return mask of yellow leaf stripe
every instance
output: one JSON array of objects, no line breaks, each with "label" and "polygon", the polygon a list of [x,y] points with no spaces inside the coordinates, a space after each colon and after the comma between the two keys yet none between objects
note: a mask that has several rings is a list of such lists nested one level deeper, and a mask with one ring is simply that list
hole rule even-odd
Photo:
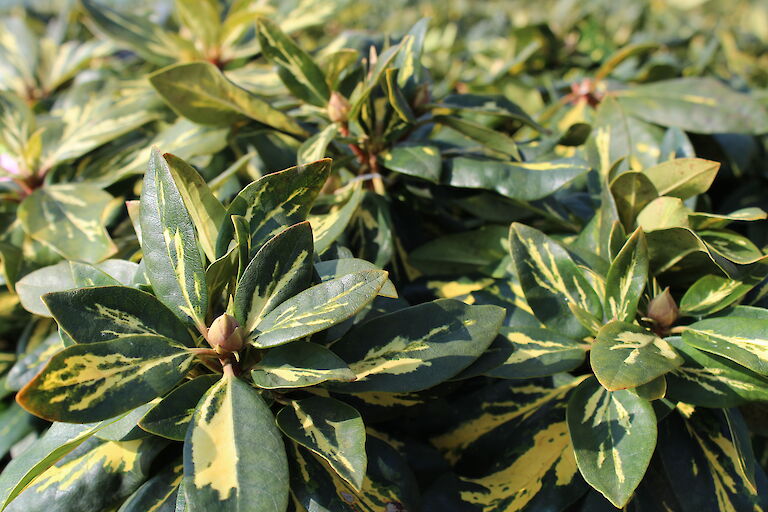
[{"label": "yellow leaf stripe", "polygon": [[105,442],[93,449],[78,457],[63,464],[51,467],[31,482],[30,486],[36,493],[41,493],[54,486],[59,490],[63,491],[69,488],[95,467],[99,467],[101,471],[114,472],[112,473],[133,471],[140,455],[139,450],[145,440],[140,439],[131,441],[119,442]]},{"label": "yellow leaf stripe", "polygon": [[217,492],[220,502],[229,499],[233,493],[237,496],[239,489],[237,463],[239,456],[234,442],[235,436],[234,414],[232,396],[231,376],[226,375],[213,386],[206,394],[196,413],[196,421],[191,433],[192,459],[194,470],[193,484],[199,489],[210,487]]},{"label": "yellow leaf stripe", "polygon": [[515,393],[529,395],[536,398],[527,402],[512,401],[487,403],[482,405],[483,413],[477,417],[471,419],[454,429],[431,439],[432,444],[442,451],[444,455],[449,462],[455,463],[463,451],[477,439],[509,421],[528,418],[549,401],[562,399],[574,388],[589,376],[583,376],[564,386],[550,389],[532,385],[513,388]]},{"label": "yellow leaf stripe", "polygon": [[578,470],[566,423],[551,423],[534,435],[532,447],[516,458],[512,464],[495,473],[476,479],[465,479],[466,481],[484,486],[485,491],[466,491],[461,493],[462,499],[470,503],[481,505],[484,510],[502,510],[506,512],[516,512],[524,509],[530,502],[544,487],[544,478],[554,470],[556,486],[568,485],[577,474]]}]

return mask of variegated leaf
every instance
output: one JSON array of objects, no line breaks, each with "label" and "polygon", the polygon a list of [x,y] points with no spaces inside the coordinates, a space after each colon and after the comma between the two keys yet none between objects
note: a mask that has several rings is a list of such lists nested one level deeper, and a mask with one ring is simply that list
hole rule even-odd
[{"label": "variegated leaf", "polygon": [[169,464],[158,474],[148,480],[124,502],[118,512],[175,512],[177,499],[181,482],[183,478],[183,465],[179,459]]},{"label": "variegated leaf", "polygon": [[150,433],[176,441],[183,441],[196,407],[203,395],[215,384],[221,379],[218,375],[203,375],[184,383],[176,388],[154,405],[138,422],[140,427]]},{"label": "variegated leaf", "polygon": [[557,191],[588,171],[590,166],[581,159],[570,158],[546,162],[515,162],[459,157],[451,160],[447,183],[455,187],[491,190],[510,198],[525,201],[531,201],[541,199]]},{"label": "variegated leaf", "polygon": [[717,312],[729,306],[741,298],[751,290],[754,286],[741,281],[718,275],[705,275],[700,278],[689,287],[680,301],[680,310],[682,314],[689,316],[707,316]]},{"label": "variegated leaf", "polygon": [[46,294],[43,300],[61,328],[78,343],[89,343],[139,335],[166,337],[193,348],[194,344],[185,325],[165,305],[152,295],[134,288],[122,286],[99,286]]},{"label": "variegated leaf", "polygon": [[180,381],[194,359],[184,347],[160,336],[133,336],[103,342],[73,345],[56,354],[39,374],[18,393],[17,399],[23,407],[38,416],[51,420],[83,423],[106,419],[130,410],[163,394],[171,389]]},{"label": "variegated leaf", "polygon": [[762,468],[757,468],[757,489],[744,473],[740,454],[722,410],[678,406],[678,410],[660,425],[659,450],[666,472],[670,477],[674,493],[687,512],[730,512],[768,510],[768,483]]},{"label": "variegated leaf", "polygon": [[216,244],[221,226],[225,223],[226,211],[223,205],[213,194],[208,185],[195,169],[178,157],[168,153],[165,158],[172,177],[187,210],[196,228],[200,243],[208,259],[213,262],[216,258]]},{"label": "variegated leaf", "polygon": [[[249,261],[264,243],[286,227],[306,220],[311,207],[330,173],[331,159],[324,159],[269,174],[248,185],[233,199],[228,208],[227,215],[241,215],[249,226],[250,238],[250,246]],[[220,233],[217,248],[217,255],[221,256],[227,252],[234,228],[225,224]]]},{"label": "variegated leaf", "polygon": [[189,512],[221,511],[246,512],[253,510],[268,512],[284,512],[288,504],[289,483],[285,448],[273,415],[257,391],[241,380],[225,374],[220,381],[208,390],[197,406],[184,443],[184,484]]},{"label": "variegated leaf", "polygon": [[590,355],[590,363],[600,384],[608,390],[613,391],[636,387],[651,381],[682,365],[683,359],[667,341],[639,326],[620,321],[613,321],[601,328],[593,345]]},{"label": "variegated leaf", "polygon": [[268,102],[233,83],[214,65],[209,62],[202,61],[176,64],[158,70],[149,76],[149,81],[169,106],[179,114],[197,123],[217,125],[230,124],[247,117],[279,130],[294,134],[304,134],[303,129],[289,116],[271,106]]},{"label": "variegated leaf", "polygon": [[482,373],[491,377],[511,379],[523,379],[547,376],[575,369],[584,362],[589,345],[558,334],[550,330],[535,328],[512,328],[502,327],[499,336],[481,358],[494,357],[500,364]]},{"label": "variegated leaf", "polygon": [[360,181],[356,182],[335,192],[334,203],[329,212],[319,215],[314,215],[308,218],[312,226],[316,254],[322,254],[341,236],[360,205],[365,194]]},{"label": "variegated leaf", "polygon": [[256,386],[267,389],[297,388],[317,385],[330,380],[339,381],[351,381],[355,379],[355,375],[345,362],[330,350],[319,344],[302,341],[297,341],[270,349],[252,370],[251,375]]},{"label": "variegated leaf", "polygon": [[567,304],[572,303],[596,318],[602,318],[602,308],[599,298],[588,281],[563,248],[539,231],[521,224],[513,223],[510,230],[510,249],[519,280],[527,302],[538,319],[548,327],[569,337],[580,338],[590,334],[573,315]]},{"label": "variegated leaf", "polygon": [[51,247],[65,258],[95,263],[107,258],[117,250],[105,227],[106,217],[114,201],[113,197],[98,187],[86,184],[59,184],[39,188],[19,205],[18,215],[26,232],[33,238]]},{"label": "variegated leaf", "polygon": [[[343,276],[358,271],[379,269],[376,265],[363,259],[355,258],[344,258],[340,259],[325,260],[315,263],[314,267],[318,275],[323,282]],[[380,296],[395,298],[399,297],[397,291],[391,280],[387,280],[379,292]]]},{"label": "variegated leaf", "polygon": [[395,449],[381,440],[368,436],[365,449],[368,459],[368,470],[363,482],[362,488],[359,492],[329,468],[322,458],[294,444],[289,451],[291,466],[291,490],[298,503],[306,509],[321,512],[375,512],[405,510],[417,510],[418,491],[413,473],[406,461]]},{"label": "variegated leaf", "polygon": [[313,245],[311,228],[308,222],[301,222],[279,233],[262,246],[245,269],[236,289],[234,299],[235,317],[246,332],[251,333],[265,316],[280,304],[308,287],[312,277],[312,267]]},{"label": "variegated leaf", "polygon": [[314,286],[290,298],[268,313],[248,336],[252,344],[258,347],[269,347],[287,343],[326,329],[353,316],[376,297],[387,278],[387,272],[378,270],[368,270],[349,274]]},{"label": "variegated leaf", "polygon": [[365,450],[366,432],[360,413],[352,407],[336,399],[316,396],[294,402],[280,410],[276,417],[278,426],[285,435],[323,458],[338,475],[360,492],[366,472],[367,461]]},{"label": "variegated leaf", "polygon": [[454,413],[451,419],[439,419],[441,433],[431,440],[452,464],[454,471],[462,477],[456,486],[462,502],[490,512],[500,512],[530,510],[561,510],[585,492],[587,487],[579,473],[564,417],[567,398],[582,379],[576,379],[559,387],[534,383],[519,384],[499,381],[495,384],[458,397],[450,406]]},{"label": "variegated leaf", "polygon": [[308,54],[294,43],[274,22],[262,17],[258,19],[258,29],[257,33],[261,49],[265,57],[278,66],[280,77],[292,94],[303,100],[320,107],[324,107],[328,101],[330,93],[324,73]]},{"label": "variegated leaf", "polygon": [[617,507],[624,507],[645,474],[656,445],[657,431],[655,413],[650,403],[625,390],[612,392],[605,389],[594,379],[590,378],[578,387],[569,401],[567,409],[567,422],[579,470],[589,484],[599,491]]},{"label": "variegated leaf", "polygon": [[715,178],[720,167],[718,162],[695,158],[681,158],[666,161],[644,170],[644,174],[649,178],[657,190],[660,196],[669,196],[685,200],[692,196],[706,192]]},{"label": "variegated leaf", "polygon": [[373,391],[388,392],[408,392],[424,390],[453,377],[473,362],[491,343],[496,336],[503,320],[504,311],[496,306],[470,306],[453,299],[441,299],[380,316],[354,327],[341,339],[332,345],[332,350],[348,363],[357,378],[354,382],[332,385],[332,389],[352,393]]},{"label": "variegated leaf", "polygon": [[33,347],[28,347],[23,356],[16,362],[8,373],[5,382],[5,388],[12,390],[20,390],[30,382],[50,360],[53,356],[65,347],[58,333],[54,331],[47,336],[37,345]]},{"label": "variegated leaf", "polygon": [[207,311],[208,300],[204,269],[192,221],[173,178],[167,160],[155,148],[151,155],[148,169],[143,182],[140,213],[142,236],[142,245],[147,274],[154,290],[160,300],[184,322],[194,324],[204,330],[204,317]]},{"label": "variegated leaf", "polygon": [[605,314],[607,318],[629,322],[633,321],[636,315],[638,304],[646,285],[649,264],[646,239],[642,230],[638,229],[630,237],[611,263],[606,279]]},{"label": "variegated leaf", "polygon": [[701,350],[727,358],[761,375],[768,375],[768,333],[765,320],[756,318],[743,318],[739,316],[728,316],[719,318],[708,318],[692,324],[683,331],[682,338],[685,343]]},{"label": "variegated leaf", "polygon": [[667,379],[669,384],[668,395],[671,400],[682,402],[698,406],[715,408],[736,407],[750,402],[768,401],[768,378],[754,372],[725,358],[699,350],[681,341],[679,337],[666,338],[686,361],[683,365],[667,374]]},{"label": "variegated leaf", "polygon": [[42,437],[37,440],[18,456],[11,460],[0,475],[0,510],[5,510],[9,503],[17,497],[32,482],[60,459],[75,449],[105,426],[108,422],[84,425],[61,423],[54,423]]},{"label": "variegated leaf", "polygon": [[80,512],[84,510],[104,510],[114,506],[137,489],[148,476],[152,460],[165,444],[157,439],[149,438],[123,442],[103,441],[95,438],[91,438],[36,477],[24,490],[5,510],[12,512],[47,512],[55,503],[55,510],[63,512]]}]

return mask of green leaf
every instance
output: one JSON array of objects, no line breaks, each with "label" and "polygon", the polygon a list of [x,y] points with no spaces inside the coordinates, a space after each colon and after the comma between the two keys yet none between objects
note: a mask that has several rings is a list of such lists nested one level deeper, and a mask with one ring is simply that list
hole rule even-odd
[{"label": "green leaf", "polygon": [[458,132],[468,138],[496,152],[516,158],[520,158],[520,154],[516,143],[514,139],[505,133],[498,131],[476,122],[454,116],[449,116],[437,115],[432,118],[437,123],[446,126]]},{"label": "green leaf", "polygon": [[636,316],[638,304],[645,288],[648,277],[648,267],[649,263],[647,245],[643,229],[638,229],[632,234],[611,264],[606,279],[605,305],[606,317],[631,322]]},{"label": "green leaf", "polygon": [[66,290],[76,287],[68,262],[61,262],[54,265],[44,267],[31,272],[18,281],[16,285],[16,291],[23,307],[36,315],[50,317],[51,313],[41,299],[47,293]]},{"label": "green leaf", "polygon": [[452,491],[444,488],[444,496],[457,491],[461,501],[475,508],[494,512],[536,510],[564,510],[589,488],[579,474],[564,414],[568,397],[582,378],[558,387],[531,382],[514,385],[501,381],[461,396],[452,401],[451,408],[461,414],[440,423],[440,434],[432,438],[432,442],[461,474],[471,474],[457,482]]},{"label": "green leaf", "polygon": [[353,273],[316,285],[294,296],[282,303],[265,316],[249,335],[252,345],[262,348],[284,344],[326,329],[353,316],[374,299],[387,279],[387,272],[378,270],[368,270]]},{"label": "green leaf", "polygon": [[761,375],[768,375],[768,332],[765,327],[765,319],[734,317],[722,317],[705,319],[692,324],[683,331],[682,338],[685,343],[704,351],[718,355],[731,360]]},{"label": "green leaf", "polygon": [[353,216],[358,209],[365,194],[361,182],[357,182],[334,193],[334,204],[328,213],[320,215],[314,215],[309,218],[313,230],[315,251],[321,255],[343,234]]},{"label": "green leaf", "polygon": [[154,23],[148,23],[144,17],[117,11],[109,5],[91,0],[83,0],[82,4],[89,16],[100,32],[126,46],[151,63],[158,65],[165,65],[175,61],[185,52],[191,50],[191,45],[173,32],[166,31],[160,26]]},{"label": "green leaf", "polygon": [[18,393],[17,400],[26,409],[38,416],[51,420],[83,423],[112,417],[135,408],[171,390],[182,378],[194,359],[184,347],[158,336],[134,336],[103,342],[73,345],[54,355],[42,372]]},{"label": "green leaf", "polygon": [[186,436],[187,429],[198,403],[207,390],[220,380],[219,375],[203,375],[188,381],[177,387],[152,407],[138,422],[140,427],[150,433],[176,441],[183,441]]},{"label": "green leaf", "polygon": [[399,144],[381,155],[382,165],[388,169],[400,173],[425,179],[434,183],[440,183],[442,167],[441,155],[438,147],[433,145],[421,144]]},{"label": "green leaf", "polygon": [[261,49],[266,58],[278,66],[280,76],[288,89],[297,97],[314,105],[324,107],[331,95],[323,72],[306,52],[300,48],[273,22],[265,18],[258,18],[257,23],[258,29],[257,33]]},{"label": "green leaf", "polygon": [[450,161],[447,177],[444,181],[451,186],[495,191],[504,196],[525,201],[531,201],[543,198],[557,191],[588,171],[590,167],[581,160],[572,158],[556,160],[549,162],[511,162],[463,157],[457,157]]},{"label": "green leaf", "polygon": [[683,343],[679,337],[667,338],[685,360],[682,366],[667,374],[669,399],[697,406],[719,408],[736,407],[751,402],[768,401],[768,378],[753,372],[727,359],[702,351]]},{"label": "green leaf", "polygon": [[527,125],[541,132],[547,131],[532,119],[523,109],[503,95],[489,95],[471,94],[461,93],[446,96],[436,107],[441,108],[445,108],[456,111],[475,114],[479,114],[510,119]]},{"label": "green leaf", "polygon": [[165,466],[162,471],[148,480],[124,502],[118,512],[175,512],[179,488],[183,475],[183,464],[178,461],[174,461]]},{"label": "green leaf", "polygon": [[367,460],[365,450],[366,432],[360,413],[352,407],[336,399],[318,396],[291,402],[290,406],[283,407],[276,417],[278,426],[286,436],[325,459],[334,471],[357,490],[361,490],[366,472]]},{"label": "green leaf", "polygon": [[270,349],[255,367],[250,372],[255,385],[261,388],[270,389],[298,388],[312,386],[331,380],[338,381],[351,381],[355,380],[355,375],[341,358],[328,349],[318,344],[302,341],[297,341]]},{"label": "green leaf", "polygon": [[508,254],[507,238],[509,231],[508,227],[488,224],[478,229],[459,233],[452,233],[432,240],[412,251],[409,256],[411,264],[426,275],[433,275],[442,276],[480,273],[494,275],[498,277],[506,276],[507,272],[505,258]]},{"label": "green leaf", "polygon": [[40,341],[35,345],[29,342],[24,348],[24,352],[14,364],[8,373],[5,380],[5,388],[16,391],[21,389],[31,381],[49,361],[51,357],[57,353],[65,347],[58,333],[54,331]]},{"label": "green leaf", "polygon": [[[331,167],[331,159],[324,159],[318,161],[269,174],[248,185],[233,199],[228,208],[227,215],[241,215],[248,223],[250,234],[250,250],[249,259],[253,257],[265,242],[287,227],[305,220],[316,198],[329,175]],[[224,255],[233,232],[233,227],[226,225],[221,229],[217,254]]]},{"label": "green leaf", "polygon": [[234,300],[235,317],[248,334],[252,332],[264,317],[280,304],[308,287],[312,278],[313,241],[311,228],[308,222],[302,222],[282,231],[262,246],[245,269],[237,285]]},{"label": "green leaf", "polygon": [[[357,258],[343,258],[317,262],[314,267],[322,282],[328,281],[355,272],[366,270],[376,270],[379,268],[374,264],[365,260]],[[379,291],[379,295],[392,298],[397,298],[398,294],[392,281],[387,280],[384,285]]]},{"label": "green leaf", "polygon": [[328,145],[333,141],[337,134],[339,126],[335,123],[331,123],[324,128],[319,132],[309,137],[306,141],[302,143],[297,152],[297,165],[304,165],[324,158],[328,156]]},{"label": "green leaf", "polygon": [[103,441],[92,437],[41,473],[5,510],[9,512],[42,511],[50,509],[53,505],[58,512],[79,512],[85,510],[108,510],[115,506],[139,487],[148,476],[151,462],[165,443],[156,439],[148,439],[120,442]]},{"label": "green leaf", "polygon": [[673,228],[690,228],[689,218],[688,218],[690,211],[680,199],[673,197],[663,196],[655,199],[648,203],[639,213],[636,218],[637,227],[638,226],[647,232]]},{"label": "green leaf", "polygon": [[678,367],[683,363],[683,359],[668,342],[639,326],[621,321],[612,321],[601,328],[592,347],[590,358],[591,365],[600,384],[610,391],[614,391],[641,386]]},{"label": "green leaf", "polygon": [[676,413],[660,424],[659,449],[665,471],[669,476],[675,494],[680,502],[687,505],[686,510],[696,510],[710,512],[736,512],[751,510],[765,510],[768,506],[765,490],[765,475],[761,469],[757,490],[743,471],[739,450],[725,417],[725,411],[703,408],[679,407]]},{"label": "green leaf", "polygon": [[362,108],[376,87],[383,79],[386,71],[390,66],[403,47],[413,37],[407,34],[398,45],[391,46],[379,54],[374,65],[369,69],[364,82],[358,84],[350,97],[349,103],[350,103],[349,119],[356,119],[360,114]]},{"label": "green leaf", "polygon": [[708,316],[725,308],[737,301],[753,288],[753,286],[740,281],[717,275],[707,275],[700,278],[689,287],[680,301],[680,313],[689,316]]},{"label": "green leaf", "polygon": [[12,449],[13,446],[29,434],[36,431],[41,426],[45,424],[27,412],[16,403],[11,403],[7,408],[0,413],[0,448],[0,456],[6,457]]},{"label": "green leaf", "polygon": [[159,299],[184,322],[204,328],[204,319],[208,306],[208,300],[204,270],[193,224],[179,191],[174,182],[167,160],[155,149],[151,156],[148,169],[143,182],[140,213],[144,261],[150,282]]},{"label": "green leaf", "polygon": [[651,401],[663,399],[666,395],[667,389],[667,382],[666,377],[663,375],[647,383],[631,389],[631,391],[639,397],[645,400]]},{"label": "green leaf", "polygon": [[195,39],[202,43],[203,48],[210,51],[219,45],[222,30],[221,15],[222,6],[215,0],[175,0],[174,4],[177,16],[183,26],[194,33]]},{"label": "green leaf", "polygon": [[106,425],[106,423],[84,425],[60,423],[54,423],[44,435],[18,456],[13,458],[4,469],[0,477],[0,510],[5,510],[10,502],[14,499],[38,477],[63,457],[79,446]]},{"label": "green leaf", "polygon": [[117,249],[109,236],[105,227],[106,218],[113,203],[113,197],[98,187],[86,184],[58,184],[39,188],[23,201],[19,207],[18,215],[26,232],[33,238],[51,247],[65,258],[93,263],[103,260],[115,253]]},{"label": "green leaf", "polygon": [[282,131],[293,134],[304,134],[304,130],[292,119],[284,113],[274,108],[267,102],[243,89],[227,79],[221,71],[209,62],[189,62],[170,66],[157,71],[149,76],[149,81],[167,103],[179,114],[197,123],[219,125],[232,123],[246,117]]},{"label": "green leaf", "polygon": [[93,265],[77,262],[70,262],[70,268],[73,279],[77,287],[108,286],[119,286],[121,283],[116,279]]},{"label": "green leaf", "polygon": [[499,335],[491,346],[481,357],[487,360],[486,364],[492,365],[491,358],[496,362],[490,370],[482,373],[491,377],[509,379],[524,379],[548,376],[576,369],[584,362],[588,345],[545,329],[520,327],[514,328],[502,327]]},{"label": "green leaf", "polygon": [[590,334],[573,315],[568,305],[572,303],[596,318],[602,318],[602,308],[599,298],[589,282],[562,247],[539,231],[521,224],[513,223],[510,230],[510,252],[527,302],[538,319],[548,327],[571,338],[580,338]]},{"label": "green leaf", "polygon": [[610,191],[614,198],[621,222],[625,229],[629,231],[634,227],[637,216],[644,207],[659,195],[653,183],[646,174],[639,172],[632,171],[625,172],[616,177],[610,184]]},{"label": "green leaf", "polygon": [[504,316],[504,310],[495,306],[470,306],[456,300],[443,299],[414,306],[380,316],[352,328],[348,333],[332,346],[333,351],[348,363],[350,369],[357,375],[354,382],[331,385],[332,389],[347,393],[355,393],[371,391],[396,392],[420,391],[436,385],[455,376],[480,356],[496,337]]},{"label": "green leaf", "polygon": [[150,437],[147,432],[137,425],[139,420],[161,399],[157,398],[152,401],[138,407],[121,416],[117,421],[113,422],[106,426],[95,435],[100,439],[111,441],[128,441]]},{"label": "green leaf", "polygon": [[366,443],[368,462],[367,473],[361,491],[357,490],[333,471],[321,457],[293,443],[290,449],[291,461],[291,491],[299,504],[307,510],[322,512],[376,512],[399,506],[407,510],[418,510],[418,491],[414,475],[407,461],[392,447],[381,440],[368,436]]},{"label": "green leaf", "polygon": [[719,162],[695,158],[683,158],[670,160],[644,170],[643,173],[650,179],[660,196],[667,196],[676,197],[684,200],[707,191],[715,178],[720,167]]},{"label": "green leaf", "polygon": [[122,286],[99,286],[46,294],[43,300],[60,327],[78,343],[91,343],[138,335],[166,337],[191,347],[195,346],[187,329],[173,313],[155,297],[138,289]]},{"label": "green leaf", "polygon": [[756,100],[747,95],[737,93],[713,78],[691,77],[659,81],[653,83],[638,85],[612,93],[624,109],[632,115],[650,122],[666,126],[675,126],[687,131],[697,133],[722,133],[726,132],[758,134],[768,132],[768,114],[763,106]]},{"label": "green leaf", "polygon": [[657,433],[656,418],[651,404],[626,390],[610,392],[599,385],[596,380],[590,378],[582,383],[570,398],[567,409],[567,423],[579,469],[585,480],[619,508],[624,507],[643,477],[649,464],[656,445]]},{"label": "green leaf", "polygon": [[244,512],[254,510],[266,512],[286,512],[289,496],[288,469],[284,445],[273,415],[256,390],[232,375],[224,375],[219,382],[208,390],[198,404],[184,444],[184,482],[187,506],[190,512],[217,511],[225,512],[229,511]]},{"label": "green leaf", "polygon": [[219,200],[215,197],[205,181],[192,167],[181,159],[170,154],[164,156],[173,179],[186,208],[196,228],[200,243],[206,255],[211,262],[215,260],[215,248],[220,227],[224,224],[226,217],[226,211]]}]

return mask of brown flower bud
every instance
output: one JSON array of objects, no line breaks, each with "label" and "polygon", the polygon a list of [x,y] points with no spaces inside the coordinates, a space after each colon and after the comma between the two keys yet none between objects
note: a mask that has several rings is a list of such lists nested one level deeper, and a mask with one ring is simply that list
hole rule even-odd
[{"label": "brown flower bud", "polygon": [[215,319],[211,325],[208,332],[208,342],[217,352],[224,353],[238,352],[244,345],[242,331],[237,321],[231,316],[227,314],[223,314]]},{"label": "brown flower bud", "polygon": [[679,316],[679,308],[667,287],[662,293],[653,298],[650,302],[648,307],[647,316],[655,321],[656,325],[665,329],[673,325]]},{"label": "brown flower bud", "polygon": [[350,109],[350,105],[344,96],[335,91],[331,95],[328,105],[328,113],[329,117],[332,122],[343,122],[347,121]]}]

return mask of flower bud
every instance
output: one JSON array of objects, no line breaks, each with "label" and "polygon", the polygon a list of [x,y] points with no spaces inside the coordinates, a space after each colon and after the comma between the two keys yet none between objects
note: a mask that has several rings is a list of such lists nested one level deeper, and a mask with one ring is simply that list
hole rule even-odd
[{"label": "flower bud", "polygon": [[658,326],[666,329],[675,323],[679,315],[679,308],[669,291],[667,287],[662,293],[653,298],[650,302],[648,307],[647,316],[655,321]]},{"label": "flower bud", "polygon": [[335,91],[331,95],[328,105],[328,113],[329,117],[332,122],[343,122],[347,121],[350,108],[348,101],[344,97],[344,96]]},{"label": "flower bud", "polygon": [[231,316],[227,314],[223,314],[215,319],[211,325],[208,332],[208,342],[217,352],[226,353],[238,352],[243,346],[243,338],[242,331],[237,321]]}]

